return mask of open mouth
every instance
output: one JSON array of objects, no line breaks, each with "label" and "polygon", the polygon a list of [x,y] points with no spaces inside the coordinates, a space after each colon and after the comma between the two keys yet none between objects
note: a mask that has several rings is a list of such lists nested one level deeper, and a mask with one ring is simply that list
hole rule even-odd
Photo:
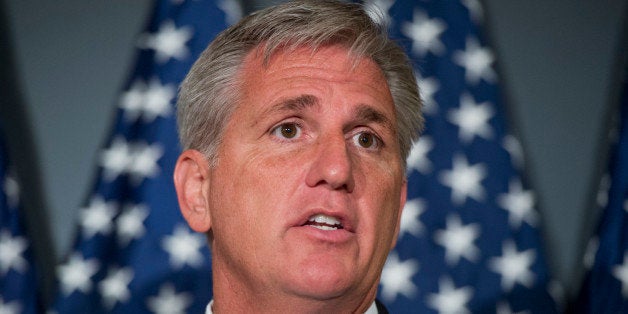
[{"label": "open mouth", "polygon": [[338,219],[334,217],[321,214],[317,214],[310,217],[302,226],[308,226],[327,231],[335,230],[344,229],[343,224]]}]

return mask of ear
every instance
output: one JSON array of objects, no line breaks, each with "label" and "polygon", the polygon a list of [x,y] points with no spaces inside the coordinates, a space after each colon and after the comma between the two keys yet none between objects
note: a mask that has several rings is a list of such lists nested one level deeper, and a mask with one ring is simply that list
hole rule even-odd
[{"label": "ear", "polygon": [[174,172],[174,182],[177,194],[178,201],[182,215],[193,230],[199,232],[207,232],[211,227],[210,209],[208,200],[210,169],[208,161],[203,154],[195,150],[185,150],[179,157],[176,164]]},{"label": "ear", "polygon": [[401,187],[399,204],[398,213],[398,218],[397,223],[395,229],[394,236],[393,236],[390,249],[392,250],[395,246],[399,235],[402,216],[403,210],[404,209],[407,198],[407,179],[403,179],[402,187]]}]

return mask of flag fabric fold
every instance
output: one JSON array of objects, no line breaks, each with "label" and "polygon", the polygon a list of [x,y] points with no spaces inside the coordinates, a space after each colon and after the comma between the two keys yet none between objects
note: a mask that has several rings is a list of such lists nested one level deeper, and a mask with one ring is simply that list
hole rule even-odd
[{"label": "flag fabric fold", "polygon": [[620,119],[611,134],[611,139],[614,143],[611,151],[607,173],[602,180],[598,197],[598,204],[601,211],[601,216],[596,233],[589,243],[584,261],[587,272],[579,295],[573,306],[574,313],[628,313],[628,63],[625,63],[621,81],[622,93],[617,112],[614,116]]},{"label": "flag fabric fold", "polygon": [[13,172],[12,164],[10,163],[9,154],[2,135],[0,133],[0,313],[39,313],[43,305],[40,293],[32,244],[27,233],[24,218],[20,201],[19,184]]},{"label": "flag fabric fold", "polygon": [[210,263],[210,254],[204,236],[191,231],[179,213],[172,177],[173,169],[180,150],[177,136],[174,104],[178,86],[195,60],[217,34],[242,15],[237,0],[157,1],[146,30],[137,40],[138,52],[135,66],[126,85],[117,102],[116,116],[109,137],[98,159],[97,180],[85,205],[78,213],[78,229],[74,245],[64,261],[57,269],[58,289],[53,308],[57,313],[202,313],[211,298],[212,291]]},{"label": "flag fabric fold", "polygon": [[482,34],[483,9],[479,1],[378,0],[365,2],[365,6],[379,10],[373,16],[388,24],[391,36],[400,42],[414,63],[426,118],[426,130],[414,146],[408,160],[408,200],[403,213],[398,241],[385,266],[380,283],[379,298],[395,313],[553,313],[559,311],[549,291],[555,289],[550,281],[539,231],[540,223],[533,191],[528,188],[523,173],[523,161],[520,143],[508,131],[495,63],[495,56]]}]

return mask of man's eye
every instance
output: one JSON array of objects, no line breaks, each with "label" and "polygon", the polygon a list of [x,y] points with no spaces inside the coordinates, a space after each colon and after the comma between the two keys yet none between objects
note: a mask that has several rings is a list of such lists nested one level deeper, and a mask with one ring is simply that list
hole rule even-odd
[{"label": "man's eye", "polygon": [[353,138],[356,144],[364,148],[374,149],[379,147],[381,143],[380,142],[380,141],[374,134],[365,132],[360,132],[362,133],[355,134]]},{"label": "man's eye", "polygon": [[276,136],[283,138],[290,139],[294,138],[300,135],[301,131],[299,126],[295,123],[283,123],[275,128],[272,133]]}]

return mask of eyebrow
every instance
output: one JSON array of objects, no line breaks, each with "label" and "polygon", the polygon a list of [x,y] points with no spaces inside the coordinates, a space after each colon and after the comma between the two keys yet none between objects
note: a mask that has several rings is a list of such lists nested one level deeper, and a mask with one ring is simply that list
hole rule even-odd
[{"label": "eyebrow", "polygon": [[[306,94],[295,97],[281,100],[261,113],[260,117],[264,117],[272,113],[281,112],[302,111],[316,106],[320,104],[319,99],[315,96]],[[383,112],[365,104],[359,104],[357,108],[355,108],[353,113],[355,118],[355,121],[359,123],[375,123],[380,124],[394,133],[396,129],[393,123]]]},{"label": "eyebrow", "polygon": [[318,98],[312,95],[301,95],[294,98],[284,99],[273,105],[262,113],[262,116],[275,112],[294,111],[300,111],[314,106],[320,103],[319,102]]},{"label": "eyebrow", "polygon": [[285,99],[281,99],[274,104],[259,113],[258,116],[259,118],[254,120],[251,125],[252,127],[258,124],[265,117],[271,116],[278,113],[284,112],[288,112],[301,111],[319,104],[318,98],[312,95],[305,94],[292,98]]},{"label": "eyebrow", "polygon": [[371,122],[383,125],[386,128],[394,132],[395,130],[394,125],[390,119],[382,112],[368,105],[362,104],[361,103],[355,111],[356,120],[362,122],[366,123]]}]

